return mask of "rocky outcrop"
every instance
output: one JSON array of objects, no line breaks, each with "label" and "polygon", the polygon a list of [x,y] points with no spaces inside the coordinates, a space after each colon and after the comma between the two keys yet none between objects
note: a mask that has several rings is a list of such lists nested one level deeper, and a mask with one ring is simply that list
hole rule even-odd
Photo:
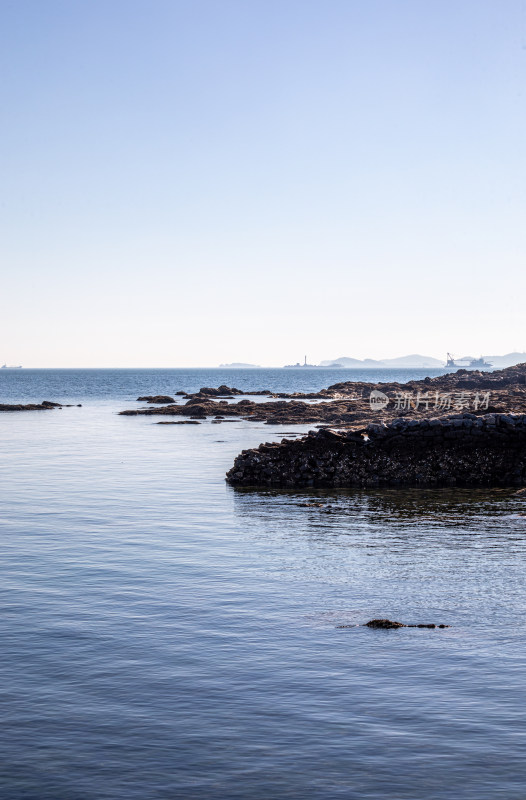
[{"label": "rocky outcrop", "polygon": [[331,385],[327,391],[333,395],[339,393],[345,394],[353,391],[359,386],[368,389],[381,387],[384,392],[387,387],[406,390],[438,390],[442,392],[466,389],[496,390],[514,385],[526,386],[526,362],[500,370],[490,372],[464,369],[459,369],[455,372],[431,378],[427,377],[420,380],[410,381],[406,384],[392,383],[375,384],[351,382],[342,382]]},{"label": "rocky outcrop", "polygon": [[[388,421],[400,417],[412,416],[421,419],[468,409],[479,415],[488,412],[526,414],[526,363],[492,373],[461,370],[447,375],[401,384],[395,382],[387,383],[344,382],[335,384],[317,393],[272,394],[269,390],[247,392],[223,385],[217,388],[204,387],[192,395],[184,395],[185,404],[175,403],[171,397],[165,401],[170,403],[153,408],[131,409],[120,413],[126,415],[155,414],[173,416],[196,416],[200,418],[223,416],[235,417],[256,422],[265,422],[270,425],[293,424],[325,426],[349,429],[373,421]],[[233,398],[242,394],[269,396],[264,402],[255,402],[246,398],[234,403],[228,403],[225,397]],[[381,393],[388,400],[384,407],[371,406],[370,398],[373,391]],[[306,402],[317,398],[323,402]]]},{"label": "rocky outcrop", "polygon": [[498,414],[477,415],[466,413],[422,420],[402,418],[387,423],[371,423],[363,429],[337,433],[329,430],[312,431],[301,439],[262,444],[258,448],[242,451],[227,474],[227,481],[234,486],[297,488],[324,487],[430,487],[453,486],[478,487],[514,487],[526,485],[526,415]]},{"label": "rocky outcrop", "polygon": [[50,401],[43,401],[39,404],[0,404],[0,412],[21,411],[50,410],[63,407],[63,404]]},{"label": "rocky outcrop", "polygon": [[204,397],[223,396],[227,396],[242,395],[245,393],[241,390],[233,387],[229,387],[226,385],[222,385],[217,388],[207,387],[201,388],[198,393],[193,394],[188,397],[197,396]]},{"label": "rocky outcrop", "polygon": [[229,387],[225,385],[222,385],[217,388],[207,387],[202,387],[198,392],[194,393],[184,394],[185,399],[201,399],[210,397],[223,398],[230,398],[241,395],[248,396],[276,396],[269,390],[244,391],[234,387]]},{"label": "rocky outcrop", "polygon": [[235,417],[257,422],[265,422],[269,424],[324,424],[331,425],[351,423],[356,419],[355,413],[348,413],[348,402],[321,403],[313,404],[296,401],[253,402],[247,398],[234,403],[229,403],[225,400],[212,400],[211,398],[194,396],[183,404],[173,404],[148,408],[129,409],[119,413],[125,416],[150,415],[211,417]]},{"label": "rocky outcrop", "polygon": [[175,398],[165,395],[156,395],[154,396],[142,396],[137,398],[137,402],[147,402],[153,404],[175,403]]}]

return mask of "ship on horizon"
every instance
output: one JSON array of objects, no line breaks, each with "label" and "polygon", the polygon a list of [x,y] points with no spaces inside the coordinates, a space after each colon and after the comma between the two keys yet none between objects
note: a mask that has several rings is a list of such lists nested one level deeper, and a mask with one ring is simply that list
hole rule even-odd
[{"label": "ship on horizon", "polygon": [[456,359],[451,353],[447,353],[446,367],[457,368],[476,369],[494,366],[491,362],[487,362],[481,355],[479,359],[469,358]]},{"label": "ship on horizon", "polygon": [[2,369],[20,369],[23,367],[20,365],[9,365],[5,364],[0,367]]}]

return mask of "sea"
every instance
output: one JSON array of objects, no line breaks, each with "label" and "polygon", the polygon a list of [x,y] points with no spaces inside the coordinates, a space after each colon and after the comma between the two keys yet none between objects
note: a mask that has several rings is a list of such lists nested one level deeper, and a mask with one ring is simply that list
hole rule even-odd
[{"label": "sea", "polygon": [[[0,414],[0,705],[0,797],[4,800],[493,800],[523,800],[526,796],[526,499],[512,490],[254,491],[227,486],[224,475],[240,450],[308,431],[308,426],[273,426],[242,421],[165,426],[150,416],[119,416],[118,411],[141,406],[136,397],[225,384],[244,390],[315,391],[342,380],[399,381],[439,374],[440,370],[300,370],[133,370],[0,370],[0,402],[61,401],[72,406],[48,411]],[[406,622],[450,625],[445,629],[371,630],[363,624],[378,616]]]}]

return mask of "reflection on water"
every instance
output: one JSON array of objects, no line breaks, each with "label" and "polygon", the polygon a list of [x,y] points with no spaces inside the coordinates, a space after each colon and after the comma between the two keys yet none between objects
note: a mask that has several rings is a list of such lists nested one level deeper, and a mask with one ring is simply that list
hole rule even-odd
[{"label": "reflection on water", "polygon": [[[217,426],[156,426],[147,418],[117,416],[123,401],[104,383],[94,401],[61,412],[0,417],[0,474],[3,578],[0,590],[2,753],[0,796],[15,800],[213,799],[238,798],[458,800],[523,799],[525,779],[524,683],[526,502],[511,491],[344,491],[287,493],[234,490],[223,479],[238,450],[280,436],[279,429],[240,422]],[[405,629],[378,632],[360,626],[370,618],[384,615],[407,623],[434,622],[452,625],[447,630]]]}]

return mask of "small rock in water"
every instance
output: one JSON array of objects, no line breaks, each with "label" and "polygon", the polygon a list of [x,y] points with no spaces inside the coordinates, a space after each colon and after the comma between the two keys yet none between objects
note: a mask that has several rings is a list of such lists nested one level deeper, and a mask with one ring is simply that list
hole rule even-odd
[{"label": "small rock in water", "polygon": [[386,619],[374,619],[366,623],[366,626],[372,628],[388,629],[404,627],[406,626],[403,623]]},{"label": "small rock in water", "polygon": [[449,625],[441,624],[437,625],[433,623],[407,624],[387,619],[374,619],[365,624],[366,627],[381,629],[391,629],[404,627],[411,628],[419,628],[434,629],[438,628],[442,629],[449,628]]},{"label": "small rock in water", "polygon": [[156,423],[156,424],[161,425],[191,425],[202,424],[198,421],[194,420],[185,420],[183,421],[161,421]]},{"label": "small rock in water", "polygon": [[137,401],[143,401],[154,404],[174,403],[175,401],[173,397],[166,395],[158,395],[154,396],[141,396],[137,398]]}]

